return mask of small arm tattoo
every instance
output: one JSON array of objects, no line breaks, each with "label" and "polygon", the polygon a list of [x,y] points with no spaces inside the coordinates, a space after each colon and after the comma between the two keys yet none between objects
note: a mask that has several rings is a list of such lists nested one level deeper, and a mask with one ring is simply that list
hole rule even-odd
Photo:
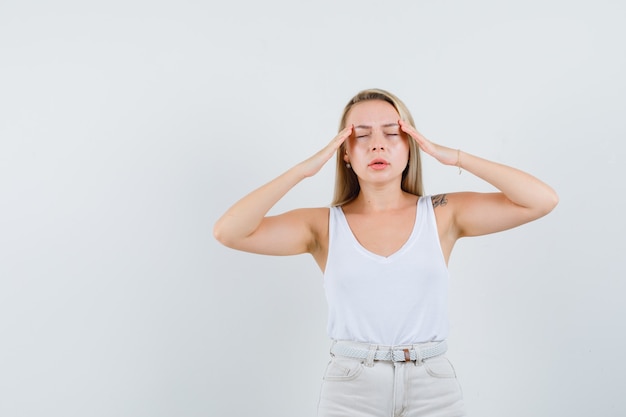
[{"label": "small arm tattoo", "polygon": [[447,203],[446,194],[440,194],[432,197],[432,200],[433,208],[435,208],[439,206],[443,206],[447,205]]}]

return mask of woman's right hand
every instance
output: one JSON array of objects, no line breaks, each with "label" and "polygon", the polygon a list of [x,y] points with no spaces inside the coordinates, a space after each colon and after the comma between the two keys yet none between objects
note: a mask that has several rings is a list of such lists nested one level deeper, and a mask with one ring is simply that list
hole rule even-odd
[{"label": "woman's right hand", "polygon": [[335,153],[339,147],[343,144],[346,139],[352,135],[353,129],[353,125],[350,125],[338,133],[331,141],[331,142],[318,152],[300,164],[303,170],[304,177],[310,177],[318,173],[324,165]]}]

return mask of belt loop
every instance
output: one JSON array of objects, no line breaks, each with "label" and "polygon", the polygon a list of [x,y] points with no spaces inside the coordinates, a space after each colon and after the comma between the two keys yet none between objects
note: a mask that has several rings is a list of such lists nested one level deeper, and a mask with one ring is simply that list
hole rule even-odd
[{"label": "belt loop", "polygon": [[421,365],[423,361],[422,358],[422,353],[420,349],[419,345],[412,345],[412,348],[415,353],[415,360],[414,362],[416,366],[417,366]]},{"label": "belt loop", "polygon": [[375,345],[371,344],[370,346],[369,344],[369,349],[368,354],[364,363],[365,366],[369,367],[373,367],[374,363],[375,355],[378,349],[378,345]]},{"label": "belt loop", "polygon": [[336,344],[337,344],[337,340],[336,339],[332,339],[331,345],[329,351],[330,349],[330,356],[333,357],[335,356],[333,352],[333,349]]}]

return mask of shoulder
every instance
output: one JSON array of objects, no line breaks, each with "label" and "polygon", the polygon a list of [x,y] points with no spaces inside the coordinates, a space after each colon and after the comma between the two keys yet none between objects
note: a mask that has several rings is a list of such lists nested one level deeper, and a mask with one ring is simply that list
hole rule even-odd
[{"label": "shoulder", "polygon": [[265,217],[265,221],[272,224],[279,225],[294,231],[298,230],[302,231],[306,230],[314,236],[325,227],[327,228],[329,213],[329,208],[320,207],[318,208],[302,208],[294,209],[277,215]]},{"label": "shoulder", "polygon": [[434,212],[439,226],[444,229],[448,229],[456,227],[459,217],[464,213],[468,211],[468,208],[472,206],[477,199],[480,199],[480,193],[470,192],[455,192],[451,193],[447,193],[437,194],[430,196]]},{"label": "shoulder", "polygon": [[431,200],[434,209],[442,208],[451,209],[456,209],[469,199],[471,199],[471,196],[476,193],[460,192],[455,192],[453,193],[447,193],[437,194],[429,196]]},{"label": "shoulder", "polygon": [[433,210],[435,215],[438,226],[441,230],[449,230],[452,225],[453,225],[456,214],[457,208],[462,205],[462,196],[461,199],[459,193],[441,193],[428,196],[432,203]]},{"label": "shoulder", "polygon": [[448,194],[438,194],[430,196],[434,210],[435,208],[446,206],[448,203]]},{"label": "shoulder", "polygon": [[293,213],[304,218],[310,218],[315,219],[323,217],[328,217],[330,208],[328,207],[316,207],[312,208],[301,208],[293,210],[292,213]]},{"label": "shoulder", "polygon": [[291,216],[298,219],[298,221],[308,224],[311,229],[315,232],[322,230],[327,229],[328,222],[329,216],[330,208],[326,207],[317,207],[313,208],[301,208],[290,211]]}]

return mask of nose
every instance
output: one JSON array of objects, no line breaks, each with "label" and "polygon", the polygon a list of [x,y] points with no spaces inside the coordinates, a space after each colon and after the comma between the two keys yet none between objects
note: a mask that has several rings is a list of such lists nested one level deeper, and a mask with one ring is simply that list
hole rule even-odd
[{"label": "nose", "polygon": [[384,135],[380,132],[375,132],[377,133],[373,133],[372,137],[371,150],[374,151],[381,151],[385,149],[384,140]]}]

